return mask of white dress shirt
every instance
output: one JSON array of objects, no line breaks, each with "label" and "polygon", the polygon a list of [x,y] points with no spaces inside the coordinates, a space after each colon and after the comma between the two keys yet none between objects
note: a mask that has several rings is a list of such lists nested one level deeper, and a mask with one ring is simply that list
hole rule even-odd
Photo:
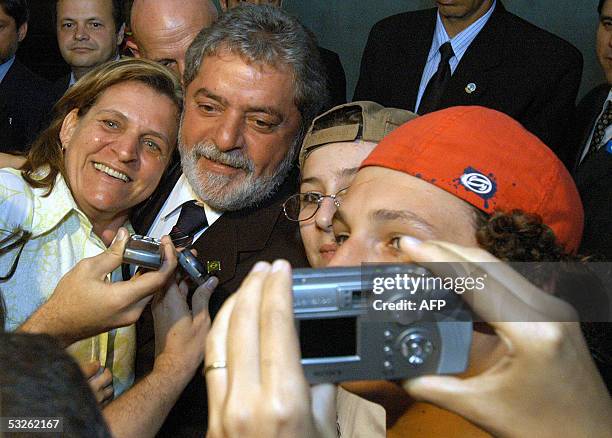
[{"label": "white dress shirt", "polygon": [[[175,185],[162,207],[149,230],[148,235],[155,238],[160,238],[164,235],[168,235],[178,220],[182,205],[187,201],[195,200],[203,206],[209,226],[213,224],[222,214],[222,212],[215,211],[202,201],[200,201],[187,180],[184,174],[182,174]],[[194,235],[194,242],[200,237],[208,227],[204,227]]]}]

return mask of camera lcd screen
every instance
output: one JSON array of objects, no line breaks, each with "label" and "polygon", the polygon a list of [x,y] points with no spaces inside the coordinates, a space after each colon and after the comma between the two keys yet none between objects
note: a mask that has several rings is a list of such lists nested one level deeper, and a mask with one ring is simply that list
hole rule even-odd
[{"label": "camera lcd screen", "polygon": [[345,317],[343,318],[301,319],[298,326],[299,332],[301,352],[304,359],[329,357],[353,356],[357,355],[357,317]]}]

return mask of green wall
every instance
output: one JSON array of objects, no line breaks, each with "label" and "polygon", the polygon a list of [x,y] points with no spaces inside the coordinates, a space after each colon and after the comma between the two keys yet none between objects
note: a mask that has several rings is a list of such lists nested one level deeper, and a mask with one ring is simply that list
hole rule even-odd
[{"label": "green wall", "polygon": [[[427,8],[435,3],[431,0],[284,0],[285,9],[299,17],[304,24],[314,31],[321,45],[339,54],[347,75],[347,97],[352,96],[358,73],[361,54],[371,27],[374,23],[387,16],[405,11]],[[603,80],[603,76],[599,70],[594,51],[595,30],[597,25],[597,0],[505,0],[504,4],[508,10],[541,27],[568,40],[582,52],[585,63],[581,95]]]}]

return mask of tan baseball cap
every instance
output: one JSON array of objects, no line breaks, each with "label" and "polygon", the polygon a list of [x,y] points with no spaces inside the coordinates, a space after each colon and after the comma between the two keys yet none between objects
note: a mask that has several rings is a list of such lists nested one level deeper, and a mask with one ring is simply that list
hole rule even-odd
[{"label": "tan baseball cap", "polygon": [[[314,119],[303,141],[299,157],[299,164],[301,169],[306,157],[315,149],[326,144],[338,142],[352,142],[358,139],[378,143],[388,134],[396,128],[417,116],[415,113],[406,110],[384,107],[374,102],[368,101],[357,101],[337,106],[318,116]],[[347,108],[354,108],[359,109],[361,113],[362,123],[342,124],[314,131],[313,128],[319,120]]]}]

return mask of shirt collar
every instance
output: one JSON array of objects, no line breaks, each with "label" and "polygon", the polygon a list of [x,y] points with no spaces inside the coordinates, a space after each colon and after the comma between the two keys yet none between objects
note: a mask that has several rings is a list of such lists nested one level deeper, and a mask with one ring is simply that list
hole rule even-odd
[{"label": "shirt collar", "polygon": [[4,63],[0,65],[0,84],[4,78],[13,64],[15,60],[15,56],[12,56],[11,58]]},{"label": "shirt collar", "polygon": [[432,43],[432,48],[430,52],[428,61],[431,61],[434,56],[438,54],[440,46],[446,42],[450,41],[455,56],[459,61],[467,50],[469,46],[489,20],[495,9],[496,5],[496,0],[495,0],[487,12],[476,21],[451,39],[446,31],[438,11],[436,15],[436,25],[434,33],[434,37]]},{"label": "shirt collar", "polygon": [[[73,213],[78,215],[81,225],[89,233],[93,236],[93,227],[90,220],[79,208],[74,199],[70,190],[63,177],[58,172],[53,190],[46,196],[41,195],[46,192],[47,188],[33,189],[40,192],[35,201],[37,204],[34,209],[34,213],[31,232],[33,237],[41,235],[53,229],[68,216]],[[124,225],[133,234],[133,230],[128,221]]]},{"label": "shirt collar", "polygon": [[211,224],[220,217],[222,213],[213,209],[204,202],[200,200],[191,186],[184,174],[182,174],[175,185],[170,195],[164,205],[159,217],[165,220],[184,204],[186,202],[194,200],[200,205],[203,206],[209,224]]},{"label": "shirt collar", "polygon": [[[67,216],[74,211],[79,215],[82,222],[87,225],[88,231],[92,228],[91,223],[87,217],[80,211],[67,185],[60,173],[56,177],[54,187],[47,197],[43,194],[49,189],[45,188],[37,188],[33,190],[38,193],[35,199],[35,203],[34,214],[32,226],[32,235],[37,236],[46,233],[54,228]],[[38,170],[37,174],[44,175],[45,170]]]}]

